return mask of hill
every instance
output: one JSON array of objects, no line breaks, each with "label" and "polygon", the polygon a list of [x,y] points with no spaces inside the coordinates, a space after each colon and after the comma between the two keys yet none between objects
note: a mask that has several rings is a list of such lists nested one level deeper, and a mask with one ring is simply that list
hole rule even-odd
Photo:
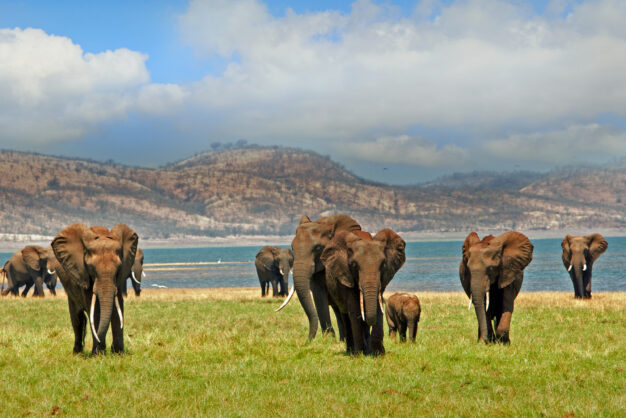
[{"label": "hill", "polygon": [[53,235],[72,222],[109,225],[124,221],[133,226],[143,238],[169,238],[187,236],[221,236],[233,234],[293,234],[301,214],[307,214],[312,218],[343,211],[356,218],[367,230],[376,231],[383,227],[391,227],[399,231],[449,231],[521,229],[555,229],[626,228],[626,170],[623,166],[558,170],[547,174],[527,173],[500,174],[479,172],[452,176],[414,187],[397,187],[367,181],[352,174],[327,157],[311,152],[288,148],[250,146],[245,148],[209,152],[157,169],[151,169],[11,151],[0,151],[0,234],[28,234]]}]

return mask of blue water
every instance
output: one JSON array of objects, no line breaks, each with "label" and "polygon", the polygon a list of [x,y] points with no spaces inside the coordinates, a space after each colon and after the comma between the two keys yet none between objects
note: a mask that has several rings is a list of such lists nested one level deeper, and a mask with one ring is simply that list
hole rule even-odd
[{"label": "blue water", "polygon": [[[260,246],[246,247],[215,247],[193,248],[144,249],[146,275],[142,284],[142,288],[153,288],[159,286],[174,288],[238,287],[259,285],[253,261]],[[398,289],[420,291],[461,291],[458,272],[461,255],[462,241],[448,241],[444,242],[408,242],[406,249],[407,261],[389,285],[390,290]],[[573,291],[571,281],[561,261],[561,239],[533,239],[534,251],[532,263],[526,268],[522,290],[527,291]],[[626,237],[608,237],[609,248],[593,266],[593,291],[626,291]],[[11,253],[0,253],[0,263],[9,258]],[[203,262],[215,264],[186,264]],[[181,265],[171,265],[171,263],[185,263]],[[293,283],[290,276],[289,285]]]}]

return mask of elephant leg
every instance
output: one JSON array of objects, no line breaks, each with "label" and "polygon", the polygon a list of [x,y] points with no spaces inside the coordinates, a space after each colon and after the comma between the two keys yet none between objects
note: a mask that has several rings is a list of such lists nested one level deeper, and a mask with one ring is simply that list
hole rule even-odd
[{"label": "elephant leg", "polygon": [[81,308],[77,307],[71,297],[68,297],[68,304],[70,317],[75,338],[73,350],[74,354],[82,353],[84,345],[84,341],[86,326],[87,319],[84,312]]},{"label": "elephant leg", "polygon": [[[347,297],[344,298],[347,312],[346,316],[349,324],[346,328],[348,331],[348,327],[351,334],[350,339],[352,343],[352,353],[356,354],[365,352],[366,346],[366,342],[364,338],[364,332],[365,324],[361,317],[360,298],[360,294],[358,290],[352,289],[346,289],[345,296]],[[347,337],[345,341],[349,341]]]},{"label": "elephant leg", "polygon": [[278,284],[276,279],[272,279],[271,283],[272,287],[272,296],[275,297],[279,296],[278,291],[278,289],[277,284]]},{"label": "elephant leg", "polygon": [[266,296],[265,295],[265,282],[261,281],[260,280],[260,284],[262,293],[262,297]]},{"label": "elephant leg", "polygon": [[126,278],[122,283],[122,295],[125,297],[127,297],[127,284],[128,280]]},{"label": "elephant leg", "polygon": [[330,314],[327,290],[325,284],[325,276],[324,271],[314,274],[310,281],[310,285],[313,296],[315,306],[323,333],[335,335],[330,318]]},{"label": "elephant leg", "polygon": [[370,346],[372,355],[376,356],[385,354],[385,351],[383,343],[384,334],[383,325],[384,320],[383,315],[382,308],[378,302],[377,305],[377,315],[376,322],[372,328],[370,339]]},{"label": "elephant leg", "polygon": [[409,338],[411,342],[415,342],[417,330],[418,328],[418,320],[416,319],[412,319],[410,324],[409,331]]},{"label": "elephant leg", "polygon": [[506,344],[510,343],[509,333],[514,304],[514,300],[517,294],[514,283],[502,289],[502,314],[496,330],[496,335],[497,341]]},{"label": "elephant leg", "polygon": [[584,298],[590,299],[591,297],[591,267],[589,264],[588,267],[587,271],[583,272],[583,280]]},{"label": "elephant leg", "polygon": [[350,319],[350,315],[346,313],[341,315],[341,321],[343,324],[343,328],[345,333],[346,351],[349,354],[354,354],[355,352],[354,340],[352,330]]},{"label": "elephant leg", "polygon": [[334,302],[330,301],[330,304],[334,312],[336,317],[340,341],[345,341],[346,335],[346,328],[345,323],[342,319],[342,314],[339,309],[339,308]]},{"label": "elephant leg", "polygon": [[407,322],[403,320],[401,320],[399,326],[399,338],[400,342],[405,342],[406,338],[407,324]]},{"label": "elephant leg", "polygon": [[[29,291],[33,285],[34,283],[33,281],[29,281],[28,283],[27,281],[21,295],[22,297],[26,297]],[[33,295],[36,296],[37,294],[37,289],[36,286]],[[17,290],[17,285],[16,288]]]},{"label": "elephant leg", "polygon": [[[111,353],[123,353],[124,349],[123,334],[122,322],[116,308],[112,314],[111,321],[112,340]],[[124,301],[122,296],[120,292],[114,297],[116,297],[123,317],[124,313]]]},{"label": "elephant leg", "polygon": [[35,286],[35,291],[34,296],[43,297],[44,297],[44,292],[43,287],[44,279],[42,275],[36,277],[34,284]]}]

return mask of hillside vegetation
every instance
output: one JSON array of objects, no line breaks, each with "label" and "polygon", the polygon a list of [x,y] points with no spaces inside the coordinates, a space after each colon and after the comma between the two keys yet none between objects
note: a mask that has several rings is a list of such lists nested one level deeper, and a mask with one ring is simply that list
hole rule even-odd
[{"label": "hillside vegetation", "polygon": [[495,173],[474,173],[450,176],[431,183],[410,187],[391,186],[367,181],[348,172],[327,157],[297,149],[253,146],[205,153],[159,169],[151,169],[8,151],[0,152],[0,234],[30,234],[53,235],[72,222],[109,225],[124,221],[133,226],[143,238],[164,238],[187,235],[218,236],[233,234],[292,234],[301,216],[305,213],[312,218],[338,212],[349,213],[370,231],[390,226],[399,231],[465,231],[469,229],[522,229],[621,228],[626,226],[626,169],[622,166],[560,170],[545,175],[524,172],[502,175]]}]

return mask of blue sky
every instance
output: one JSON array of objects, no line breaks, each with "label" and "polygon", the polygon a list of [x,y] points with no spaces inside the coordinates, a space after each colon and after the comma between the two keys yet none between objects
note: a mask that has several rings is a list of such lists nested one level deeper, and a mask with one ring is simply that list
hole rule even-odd
[{"label": "blue sky", "polygon": [[547,170],[559,165],[603,163],[626,155],[626,6],[620,0],[567,0],[533,1],[516,0],[326,1],[197,0],[193,1],[80,2],[74,1],[7,1],[0,3],[0,60],[9,64],[0,67],[0,91],[6,102],[0,105],[0,147],[123,162],[134,165],[157,166],[209,149],[212,142],[231,142],[243,138],[253,143],[302,147],[327,154],[362,176],[392,183],[414,183],[456,171],[515,169]]}]

